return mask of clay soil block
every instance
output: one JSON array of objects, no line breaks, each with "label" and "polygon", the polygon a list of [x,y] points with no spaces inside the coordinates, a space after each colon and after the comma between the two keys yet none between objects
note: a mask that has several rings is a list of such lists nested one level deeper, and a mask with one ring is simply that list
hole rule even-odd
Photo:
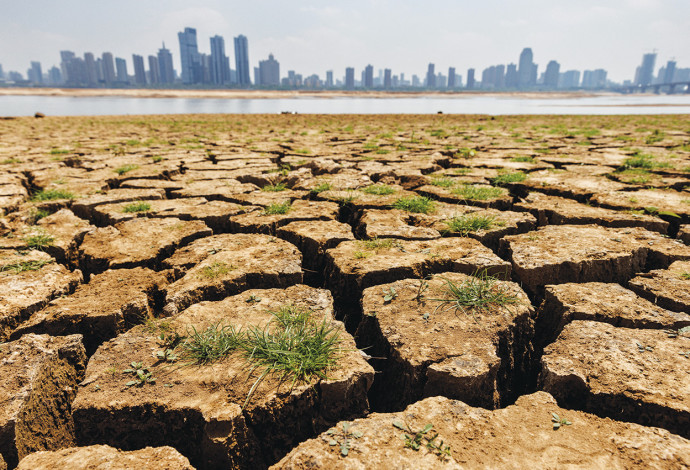
[{"label": "clay soil block", "polygon": [[639,272],[656,267],[666,267],[673,261],[690,257],[690,249],[678,241],[662,237],[660,234],[639,228],[609,228],[592,225],[555,225],[543,227],[536,231],[523,234],[507,236],[500,241],[500,250],[504,256],[512,260],[514,276],[531,292],[537,294],[544,285],[572,282],[613,282],[624,283]]},{"label": "clay soil block", "polygon": [[247,183],[241,183],[234,179],[216,179],[214,180],[207,180],[193,181],[186,184],[184,188],[171,191],[170,197],[175,198],[182,198],[203,197],[208,200],[218,200],[237,203],[236,195],[247,193],[257,190],[257,186]]},{"label": "clay soil block", "polygon": [[34,250],[24,253],[9,251],[0,251],[0,341],[6,340],[19,323],[29,318],[31,314],[41,309],[56,297],[71,294],[82,280],[82,273],[78,270],[71,272],[44,252]]},{"label": "clay soil block", "polygon": [[[159,218],[164,217],[174,217],[184,220],[201,220],[216,232],[230,231],[230,217],[260,209],[256,206],[243,206],[238,204],[222,201],[208,201],[204,198],[198,197],[196,198],[184,198],[169,200],[146,200],[113,204],[106,204],[98,206],[93,209],[93,215],[95,222],[102,226],[114,224],[139,217]],[[131,208],[136,208],[136,204],[145,204],[150,208],[133,212]]]},{"label": "clay soil block", "polygon": [[137,324],[142,323],[151,316],[156,303],[161,303],[163,295],[161,291],[167,283],[165,275],[143,268],[110,270],[92,277],[89,283],[80,285],[72,295],[55,299],[44,309],[32,315],[30,319],[19,326],[12,335],[13,340],[26,333],[49,334],[54,336],[78,333],[84,335],[84,344],[87,352],[90,356],[101,343],[116,336]]},{"label": "clay soil block", "polygon": [[679,228],[677,235],[677,238],[684,242],[685,244],[690,245],[690,225],[681,225]]},{"label": "clay soil block", "polygon": [[360,238],[368,239],[378,237],[395,238],[409,240],[420,240],[440,238],[441,235],[438,230],[427,227],[418,227],[413,225],[413,214],[399,210],[392,209],[390,210],[364,210],[357,227],[357,233]]},{"label": "clay soil block", "polygon": [[174,315],[195,303],[205,300],[218,300],[251,288],[285,287],[302,282],[301,254],[295,246],[288,242],[268,235],[240,234],[227,234],[199,240],[177,252],[164,265],[172,267],[175,273],[180,274],[186,269],[182,277],[167,287],[164,312],[168,315]]},{"label": "clay soil block", "polygon": [[[344,330],[342,324],[333,320],[332,298],[328,291],[297,285],[285,289],[251,290],[218,302],[206,302],[192,306],[179,316],[158,321],[157,327],[138,326],[101,346],[89,363],[84,381],[73,406],[79,445],[106,444],[125,450],[164,445],[175,447],[197,467],[213,469],[240,468],[252,469],[261,468],[278,460],[297,444],[341,420],[361,416],[368,411],[367,391],[372,383],[374,372],[357,350],[353,339]],[[239,331],[264,330],[276,317],[270,313],[284,308],[311,312],[317,322],[326,321],[339,330],[340,352],[335,367],[328,371],[328,380],[313,379],[310,384],[269,374],[250,392],[262,373],[262,368],[254,369],[241,353],[237,352],[215,361],[199,365],[186,355],[184,344],[192,335],[234,326]],[[132,361],[141,361],[156,382],[127,386],[133,374],[120,372],[130,367]],[[174,339],[176,334],[185,336],[174,350],[175,362],[156,359],[155,355],[165,349],[160,334]]]},{"label": "clay soil block", "polygon": [[[374,410],[397,411],[423,397],[439,395],[462,400],[475,406],[495,408],[515,398],[524,389],[523,378],[529,366],[533,328],[533,308],[525,293],[515,283],[483,277],[478,278],[457,273],[441,273],[427,280],[407,279],[366,289],[362,298],[363,319],[357,331],[358,342],[370,356],[386,358],[381,365],[382,372],[377,378],[370,395]],[[475,296],[487,303],[484,308],[456,304],[460,297],[453,294],[453,289],[461,291],[463,296]],[[505,303],[488,301],[490,294],[506,298]],[[476,294],[478,289],[484,289],[484,295]]]},{"label": "clay soil block", "polygon": [[37,470],[70,469],[95,469],[124,470],[153,468],[161,470],[194,470],[187,459],[173,448],[169,447],[158,447],[154,448],[148,447],[140,450],[125,452],[106,445],[96,445],[85,447],[75,447],[54,451],[44,451],[34,453],[24,458],[20,463],[16,470]]},{"label": "clay soil block", "polygon": [[295,245],[303,255],[303,264],[305,268],[313,271],[323,280],[320,274],[324,264],[324,258],[326,250],[336,247],[342,241],[354,240],[354,236],[350,225],[331,220],[306,221],[292,222],[277,229],[277,236]]},{"label": "clay soil block", "polygon": [[[446,188],[432,185],[424,185],[415,190],[420,194],[444,202],[454,204],[460,204],[485,208],[493,208],[501,210],[507,210],[511,208],[513,199],[505,188],[498,188],[502,194],[484,199],[476,199],[470,198],[457,191],[460,191],[463,185],[450,188]],[[468,185],[473,188],[486,189],[496,188],[489,185]]]},{"label": "clay soil block", "polygon": [[129,268],[140,266],[152,268],[156,268],[163,259],[169,256],[177,247],[185,245],[196,239],[211,235],[212,231],[201,221],[185,221],[175,218],[149,219],[145,218],[138,218],[107,227],[97,229],[87,234],[80,248],[80,254],[82,270],[92,274],[102,272],[108,269]]},{"label": "clay soil block", "polygon": [[669,223],[660,219],[647,214],[639,214],[590,206],[570,199],[533,192],[513,206],[515,210],[528,211],[536,217],[540,226],[546,225],[583,224],[594,224],[609,227],[641,227],[648,230],[666,234],[668,229]]},{"label": "clay soil block", "polygon": [[555,397],[561,406],[589,411],[600,415],[650,426],[662,427],[687,438],[690,434],[690,373],[688,364],[690,349],[690,332],[670,332],[661,330],[620,328],[601,322],[575,321],[564,327],[556,342],[546,347],[542,358],[541,387]]},{"label": "clay soil block", "polygon": [[143,200],[165,199],[165,191],[162,189],[114,189],[101,194],[94,194],[86,198],[79,199],[72,204],[71,209],[77,216],[86,219],[92,219],[94,216],[94,208],[100,205],[107,204],[113,204]]},{"label": "clay soil block", "polygon": [[480,270],[486,270],[488,274],[498,275],[504,278],[510,278],[510,265],[476,240],[467,238],[413,241],[390,239],[378,239],[373,242],[359,241],[348,241],[340,243],[336,248],[327,250],[325,273],[326,282],[336,298],[355,303],[365,288],[408,278],[419,278],[436,273],[450,271],[471,274]]},{"label": "clay soil block", "polygon": [[[412,405],[402,412],[371,415],[348,423],[347,431],[343,432],[343,423],[338,424],[325,433],[300,445],[274,466],[271,470],[300,470],[316,468],[363,469],[454,469],[488,468],[497,469],[522,468],[570,468],[681,469],[690,465],[690,442],[665,430],[598,418],[591,414],[560,408],[548,393],[539,392],[520,397],[514,405],[494,411],[469,406],[462,402],[440,397],[428,398]],[[429,424],[434,427],[422,436],[419,451],[406,446],[404,432],[409,435],[425,429]],[[426,444],[432,439],[436,447],[449,447],[447,456],[435,449],[429,449]],[[571,423],[554,429],[553,414]],[[350,449],[346,458],[341,455],[341,446],[347,436]],[[394,427],[393,422],[404,428],[409,427],[413,433]]]},{"label": "clay soil block", "polygon": [[575,320],[585,320],[605,322],[615,326],[630,328],[677,329],[690,325],[690,315],[666,310],[640,297],[633,292],[617,284],[593,282],[584,284],[569,283],[558,285],[546,285],[545,290],[545,298],[538,310],[536,324],[536,343],[544,346],[554,341],[560,333],[565,325]]},{"label": "clay soil block", "polygon": [[44,450],[53,450],[74,445],[74,427],[71,415],[71,404],[76,394],[77,385],[84,377],[86,358],[80,335],[57,337],[28,334],[18,340],[0,345],[0,432],[0,454],[10,468],[15,467],[20,459],[33,452]]},{"label": "clay soil block", "polygon": [[336,220],[338,216],[339,208],[336,203],[321,201],[294,200],[289,206],[289,208],[285,214],[267,214],[263,209],[242,214],[236,215],[230,219],[230,227],[232,232],[251,233],[261,233],[275,235],[278,228],[289,223],[299,221],[318,221]]},{"label": "clay soil block", "polygon": [[682,312],[686,314],[690,314],[690,261],[678,261],[671,264],[667,270],[654,270],[648,273],[641,274],[630,280],[629,287],[643,297],[664,308],[678,312]]},{"label": "clay soil block", "polygon": [[678,220],[685,224],[690,223],[690,206],[687,202],[690,195],[687,191],[655,190],[646,189],[635,191],[621,191],[599,194],[592,198],[592,202],[603,207],[622,210],[643,210],[646,208],[653,208],[662,212],[667,211],[678,215],[680,219],[674,218],[669,220]]},{"label": "clay soil block", "polygon": [[533,191],[544,193],[548,195],[577,200],[584,203],[597,194],[623,190],[627,185],[618,182],[612,181],[603,176],[599,176],[583,174],[575,174],[571,171],[559,170],[544,170],[531,173],[528,179],[522,182],[512,184],[511,188],[521,196]]}]

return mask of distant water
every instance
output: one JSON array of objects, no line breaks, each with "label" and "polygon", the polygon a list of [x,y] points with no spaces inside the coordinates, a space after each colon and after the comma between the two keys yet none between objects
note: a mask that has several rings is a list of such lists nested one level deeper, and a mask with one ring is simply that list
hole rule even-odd
[{"label": "distant water", "polygon": [[510,96],[461,95],[453,98],[443,97],[379,98],[353,97],[324,98],[320,97],[308,97],[277,99],[148,98],[114,97],[0,96],[0,116],[29,116],[37,112],[53,116],[174,114],[209,113],[254,114],[259,113],[274,114],[287,111],[309,114],[432,114],[440,111],[449,114],[482,114],[497,115],[520,114],[598,114],[690,114],[690,95],[629,95],[574,98],[522,98]]}]

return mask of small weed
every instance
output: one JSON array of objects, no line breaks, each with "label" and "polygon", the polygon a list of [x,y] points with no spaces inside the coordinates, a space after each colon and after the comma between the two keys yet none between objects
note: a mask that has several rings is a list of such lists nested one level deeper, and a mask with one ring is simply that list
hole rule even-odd
[{"label": "small weed", "polygon": [[166,362],[175,362],[178,358],[177,354],[175,356],[174,350],[169,348],[157,352],[155,356],[159,361]]},{"label": "small weed", "polygon": [[395,421],[391,424],[405,433],[401,437],[405,442],[404,447],[417,451],[424,445],[428,450],[436,455],[442,460],[451,455],[450,446],[444,445],[444,441],[437,442],[438,432],[431,437],[426,436],[433,430],[433,424],[428,424],[420,430],[415,432],[408,424],[398,421]]},{"label": "small weed", "polygon": [[427,214],[433,212],[436,207],[436,203],[432,200],[426,197],[418,196],[408,196],[398,199],[395,203],[391,204],[393,208],[414,213],[422,213]]},{"label": "small weed", "polygon": [[72,200],[76,198],[74,194],[68,191],[60,190],[42,190],[32,195],[31,201],[35,202],[39,202],[53,200],[64,199],[68,199]]},{"label": "small weed", "polygon": [[156,379],[152,376],[152,372],[140,362],[133,362],[130,364],[130,368],[124,370],[123,373],[133,375],[136,379],[129,381],[124,385],[128,387],[133,386],[138,386],[140,387],[146,384],[152,384],[156,382]]},{"label": "small weed", "polygon": [[282,203],[276,203],[268,205],[264,210],[264,215],[283,215],[288,213],[291,208],[291,202],[288,200]]},{"label": "small weed", "polygon": [[520,171],[512,172],[500,174],[490,180],[493,185],[499,186],[514,183],[520,182],[524,181],[527,177],[527,175]]},{"label": "small weed", "polygon": [[320,184],[316,187],[309,191],[313,194],[318,194],[322,192],[331,190],[333,188],[332,187],[331,183],[325,182]]},{"label": "small weed", "polygon": [[43,251],[46,248],[54,244],[54,237],[48,234],[43,233],[39,233],[31,236],[26,237],[24,240],[29,248]]},{"label": "small weed", "polygon": [[70,153],[70,151],[66,149],[64,149],[54,148],[50,150],[50,154],[53,155],[62,155]]},{"label": "small weed", "polygon": [[158,163],[164,160],[162,156],[153,156],[152,159],[153,163]]},{"label": "small weed", "polygon": [[348,194],[345,196],[338,196],[335,198],[335,202],[337,202],[341,207],[351,205],[357,198],[358,197],[353,190],[348,190]]},{"label": "small weed", "polygon": [[331,447],[340,444],[340,452],[343,457],[347,456],[352,445],[352,439],[358,439],[363,436],[363,432],[359,431],[350,431],[351,424],[346,422],[342,424],[342,431],[338,431],[333,428],[325,433],[332,437],[327,441]]},{"label": "small weed", "polygon": [[266,185],[262,187],[262,191],[271,192],[279,192],[283,191],[287,189],[286,185],[283,183],[278,183],[270,185]]},{"label": "small weed", "polygon": [[376,185],[371,185],[359,190],[367,194],[380,196],[385,195],[389,195],[395,193],[396,191],[395,189],[389,186],[382,184],[374,184]]},{"label": "small weed", "polygon": [[21,272],[28,271],[35,271],[40,269],[44,266],[53,262],[52,260],[34,260],[32,261],[26,261],[8,264],[0,266],[0,273],[10,272],[13,274],[17,274]]},{"label": "small weed", "polygon": [[237,267],[221,262],[214,262],[208,266],[203,267],[200,272],[200,277],[208,279],[215,279],[228,273]]},{"label": "small weed", "polygon": [[494,227],[500,226],[504,226],[505,222],[501,221],[497,221],[495,216],[479,215],[474,215],[470,214],[449,219],[444,222],[448,228],[443,234],[458,234],[461,236],[466,237],[471,233],[482,230],[489,230]]},{"label": "small weed", "polygon": [[42,219],[50,215],[50,212],[46,210],[42,209],[32,209],[27,219],[27,223],[30,225],[36,225],[37,222]]},{"label": "small weed", "polygon": [[557,414],[552,412],[552,416],[551,420],[553,425],[553,429],[556,430],[560,429],[562,425],[571,425],[572,423],[568,420],[564,418],[560,418]]},{"label": "small weed", "polygon": [[685,272],[680,274],[680,278],[684,280],[690,280],[690,272]]},{"label": "small weed", "polygon": [[641,353],[647,352],[651,352],[653,351],[653,347],[649,346],[645,346],[641,343],[636,341],[636,345],[638,349],[638,352],[643,352]]},{"label": "small weed", "polygon": [[353,253],[354,258],[357,259],[365,259],[373,255],[372,254],[371,252],[363,251],[358,250]]},{"label": "small weed", "polygon": [[455,158],[466,158],[464,159],[470,158],[475,156],[476,154],[475,150],[468,148],[461,148],[452,156]]},{"label": "small weed", "polygon": [[131,203],[125,206],[122,210],[123,213],[131,213],[146,212],[151,209],[151,205],[146,202],[141,201],[137,202]]},{"label": "small weed", "polygon": [[219,323],[212,325],[199,333],[194,326],[186,335],[187,339],[181,345],[183,359],[187,360],[193,363],[201,365],[208,364],[226,357],[240,347],[243,339],[241,330],[237,331],[233,325],[223,325]]},{"label": "small weed", "polygon": [[432,185],[440,187],[448,188],[453,186],[458,183],[452,178],[443,177],[441,178],[433,178],[431,182]]},{"label": "small weed", "polygon": [[475,312],[485,313],[496,307],[506,308],[506,305],[519,302],[519,298],[510,292],[507,286],[499,284],[499,280],[487,274],[485,270],[470,277],[458,284],[446,279],[446,284],[443,297],[428,300],[439,302],[437,309],[443,306],[471,315],[477,320]]},{"label": "small weed", "polygon": [[131,171],[135,170],[139,168],[139,165],[133,164],[127,164],[129,165],[124,165],[113,170],[116,173],[121,176]]},{"label": "small weed", "polygon": [[690,332],[690,326],[687,326],[682,328],[676,329],[665,329],[664,331],[670,339],[671,338],[676,338],[681,335],[685,333]]},{"label": "small weed", "polygon": [[[531,156],[518,156],[511,158],[510,161],[517,162],[530,163],[534,163],[537,161]],[[542,150],[544,149],[539,149]]]},{"label": "small weed", "polygon": [[383,296],[384,303],[389,303],[396,298],[397,298],[398,295],[394,287],[391,286],[388,290],[384,289],[383,290],[384,298]]},{"label": "small weed", "polygon": [[383,239],[376,237],[369,240],[364,240],[357,242],[361,245],[368,250],[373,251],[377,251],[381,249],[388,249],[399,246],[399,242],[394,239]]},{"label": "small weed", "polygon": [[23,162],[21,160],[14,157],[11,157],[6,159],[1,162],[3,164],[18,164]]},{"label": "small weed", "polygon": [[313,153],[308,149],[297,149],[296,148],[295,153],[306,155]]},{"label": "small weed", "polygon": [[505,195],[505,192],[502,188],[473,185],[462,185],[451,190],[451,192],[467,200],[487,200],[497,198]]}]

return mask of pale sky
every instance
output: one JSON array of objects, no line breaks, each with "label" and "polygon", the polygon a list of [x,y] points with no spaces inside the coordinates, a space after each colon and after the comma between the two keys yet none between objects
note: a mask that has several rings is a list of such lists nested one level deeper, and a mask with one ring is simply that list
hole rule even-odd
[{"label": "pale sky", "polygon": [[423,2],[419,0],[195,0],[0,0],[0,63],[5,71],[16,70],[25,75],[31,60],[40,60],[44,71],[59,63],[59,50],[72,50],[79,56],[92,51],[97,57],[106,50],[127,60],[129,72],[134,73],[130,56],[155,54],[163,41],[172,53],[179,74],[179,47],[177,32],[187,26],[196,28],[200,52],[210,53],[209,37],[218,34],[225,38],[226,49],[234,69],[233,37],[242,34],[248,37],[250,65],[255,66],[272,52],[280,63],[282,77],[290,70],[307,75],[317,73],[324,79],[326,70],[333,70],[336,78],[342,77],[346,66],[355,66],[357,78],[365,65],[373,64],[376,76],[379,69],[391,68],[394,74],[425,75],[428,62],[436,63],[436,71],[445,73],[453,65],[465,80],[467,68],[474,67],[479,75],[486,66],[516,62],[523,47],[531,47],[541,74],[550,60],[560,61],[561,71],[605,68],[614,82],[632,78],[644,52],[658,51],[656,69],[675,58],[678,67],[690,67],[690,0],[428,0]]}]

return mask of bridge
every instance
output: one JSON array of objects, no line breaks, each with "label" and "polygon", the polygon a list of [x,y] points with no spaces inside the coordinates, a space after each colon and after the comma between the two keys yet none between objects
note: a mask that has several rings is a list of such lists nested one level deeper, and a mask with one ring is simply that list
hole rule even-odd
[{"label": "bridge", "polygon": [[656,84],[619,86],[612,89],[623,94],[638,93],[645,93],[648,89],[652,89],[655,94],[659,94],[663,90],[668,94],[683,93],[690,94],[690,81],[684,81],[680,82],[676,82]]}]

